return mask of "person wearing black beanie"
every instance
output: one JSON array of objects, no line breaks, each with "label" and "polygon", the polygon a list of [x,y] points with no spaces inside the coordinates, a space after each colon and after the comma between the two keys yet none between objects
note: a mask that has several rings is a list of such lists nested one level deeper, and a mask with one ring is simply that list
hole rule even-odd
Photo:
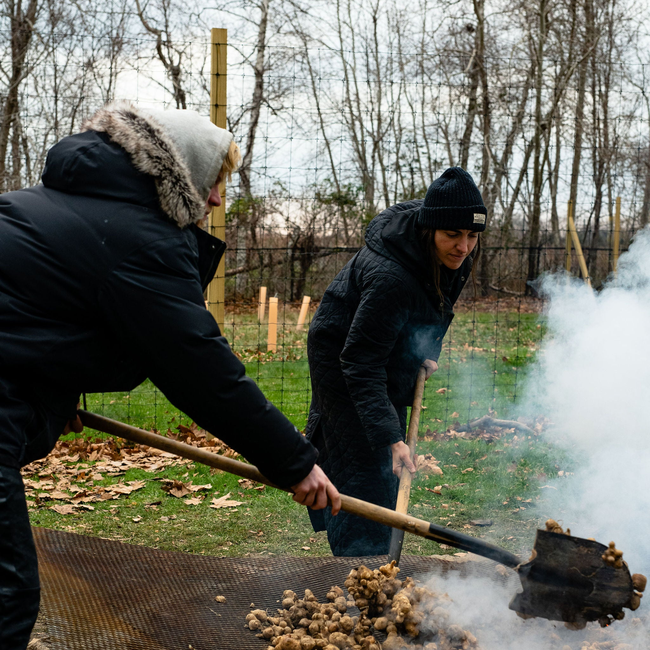
[{"label": "person wearing black beanie", "polygon": [[[479,235],[486,229],[487,211],[479,191],[470,174],[460,167],[449,168],[430,185],[423,200],[412,200],[389,207],[371,221],[365,235],[366,244],[338,274],[325,293],[312,322],[308,338],[308,354],[313,396],[305,434],[319,451],[319,463],[340,492],[389,508],[396,508],[398,477],[404,465],[412,472],[416,470],[405,441],[407,406],[411,406],[419,367],[425,366],[428,378],[436,369],[443,338],[453,318],[453,306],[471,274],[479,252]],[[390,528],[341,512],[335,517],[328,510],[308,511],[315,531],[325,530],[334,556],[382,555],[388,553],[391,535]]]}]

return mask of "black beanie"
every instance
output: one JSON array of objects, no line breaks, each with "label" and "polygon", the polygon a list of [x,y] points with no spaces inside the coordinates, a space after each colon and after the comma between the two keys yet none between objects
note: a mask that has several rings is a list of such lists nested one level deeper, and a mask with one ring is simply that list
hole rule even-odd
[{"label": "black beanie", "polygon": [[417,218],[418,226],[434,229],[485,231],[487,211],[480,193],[470,174],[460,167],[450,167],[439,178],[432,182],[427,191],[424,201]]}]

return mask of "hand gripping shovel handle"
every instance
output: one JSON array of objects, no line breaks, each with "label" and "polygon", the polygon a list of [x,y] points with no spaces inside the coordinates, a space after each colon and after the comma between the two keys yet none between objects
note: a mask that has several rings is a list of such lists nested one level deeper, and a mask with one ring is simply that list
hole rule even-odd
[{"label": "hand gripping shovel handle", "polygon": [[[417,440],[421,410],[426,380],[426,369],[422,365],[418,372],[413,403],[406,438],[406,443],[409,447],[411,460],[414,456]],[[401,471],[396,508],[396,512],[406,514],[408,510],[412,480],[412,473],[404,466]],[[404,539],[404,531],[393,528],[391,538],[389,550],[389,559],[399,565]]]},{"label": "hand gripping shovel handle", "polygon": [[[459,532],[348,496],[341,494],[341,509],[347,512],[410,533],[480,555],[513,568],[522,563],[519,558],[505,550]],[[78,413],[84,426],[129,440],[136,443],[153,447],[269,486],[281,489],[263,476],[254,466],[150,432],[80,409]]]}]

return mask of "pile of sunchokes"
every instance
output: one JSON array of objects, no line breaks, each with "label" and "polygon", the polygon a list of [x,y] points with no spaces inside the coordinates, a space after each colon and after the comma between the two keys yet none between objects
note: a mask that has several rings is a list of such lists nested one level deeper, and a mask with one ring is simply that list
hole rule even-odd
[{"label": "pile of sunchokes", "polygon": [[[474,650],[478,648],[476,637],[459,626],[448,624],[448,613],[444,606],[448,599],[447,594],[436,594],[409,577],[402,581],[396,577],[401,570],[392,562],[375,570],[362,566],[351,571],[344,584],[349,596],[338,586],[333,586],[327,594],[327,602],[321,603],[308,588],[302,598],[289,589],[283,592],[281,608],[275,617],[260,609],[254,610],[246,616],[247,627],[269,642],[268,650],[397,650],[408,647],[412,650]],[[359,615],[350,616],[347,611],[353,607],[359,608]]]}]

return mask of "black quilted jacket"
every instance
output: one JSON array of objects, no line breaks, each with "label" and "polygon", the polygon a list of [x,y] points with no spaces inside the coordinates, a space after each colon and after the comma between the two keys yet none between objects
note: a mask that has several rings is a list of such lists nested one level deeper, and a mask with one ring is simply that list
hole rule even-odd
[{"label": "black quilted jacket", "polygon": [[[468,258],[456,272],[441,266],[442,301],[434,286],[430,258],[420,240],[415,220],[422,202],[418,200],[392,206],[376,217],[367,229],[365,246],[339,273],[324,294],[309,331],[308,352],[313,392],[307,434],[319,450],[319,462],[339,489],[348,494],[371,500],[387,507],[394,507],[395,482],[392,478],[389,445],[404,438],[406,409],[412,403],[418,368],[425,359],[438,360],[444,336],[453,318],[453,307],[471,271],[472,260]],[[316,529],[323,528],[319,513],[311,513]],[[339,517],[337,524],[341,526],[344,518]]]}]

